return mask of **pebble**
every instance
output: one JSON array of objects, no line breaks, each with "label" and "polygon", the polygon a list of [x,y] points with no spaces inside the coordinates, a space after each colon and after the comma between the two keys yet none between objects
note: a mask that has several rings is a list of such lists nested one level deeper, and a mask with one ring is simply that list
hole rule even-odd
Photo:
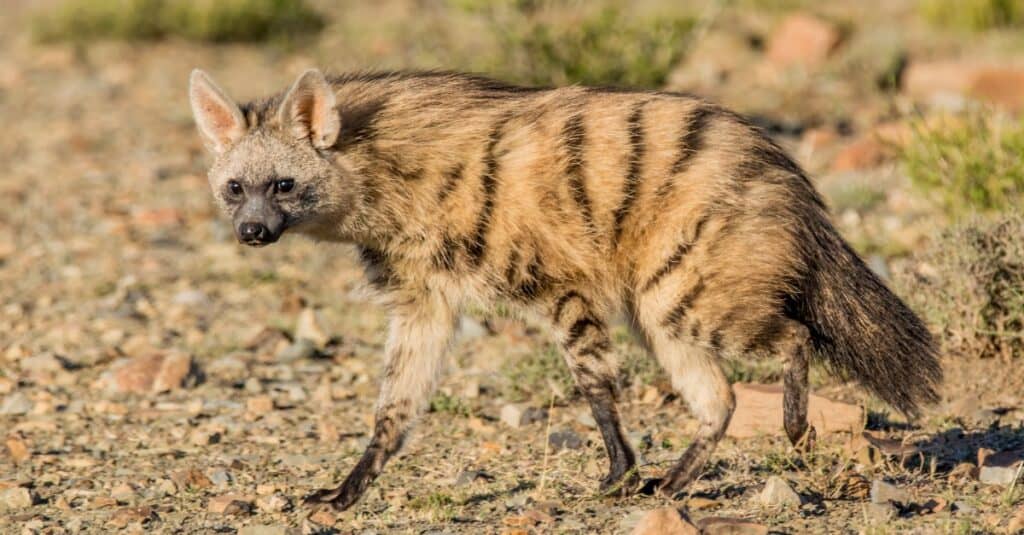
[{"label": "pebble", "polygon": [[456,478],[455,484],[458,486],[468,485],[479,480],[486,481],[493,481],[495,477],[482,470],[465,470],[460,472]]},{"label": "pebble", "polygon": [[239,515],[251,513],[253,508],[252,502],[243,496],[235,494],[229,494],[209,498],[207,510],[212,513],[228,515]]},{"label": "pebble", "polygon": [[214,485],[223,487],[229,485],[233,479],[229,472],[222,470],[216,470],[209,474],[209,478]]},{"label": "pebble", "polygon": [[305,338],[300,338],[294,342],[283,347],[276,355],[275,360],[282,363],[288,363],[314,357],[317,353],[317,347],[315,342]]},{"label": "pebble", "polygon": [[296,340],[308,340],[318,349],[323,349],[329,341],[329,337],[324,332],[320,325],[319,319],[315,310],[311,308],[305,308],[300,313],[297,319],[294,338]]},{"label": "pebble", "polygon": [[898,515],[898,509],[890,502],[884,503],[869,503],[865,504],[865,510],[867,518],[870,520],[877,523],[885,523],[890,521]]},{"label": "pebble", "polygon": [[132,501],[136,498],[136,493],[134,488],[128,484],[123,483],[114,487],[111,491],[111,497],[119,503],[128,503]]},{"label": "pebble", "polygon": [[552,433],[549,437],[549,444],[556,450],[566,449],[575,450],[581,449],[584,445],[584,439],[570,429],[564,429]]},{"label": "pebble", "polygon": [[197,308],[205,306],[209,304],[210,300],[206,293],[200,290],[184,290],[177,293],[172,297],[172,303],[192,308]]},{"label": "pebble", "polygon": [[872,483],[870,494],[871,503],[878,504],[887,504],[891,502],[897,503],[903,505],[908,505],[913,502],[909,492],[883,480],[879,479],[875,479]]},{"label": "pebble", "polygon": [[280,492],[276,492],[268,496],[260,496],[256,501],[257,508],[261,511],[269,513],[274,513],[287,511],[291,509],[292,505],[290,499]]},{"label": "pebble", "polygon": [[0,510],[16,510],[31,507],[33,503],[32,497],[28,489],[21,487],[14,487],[0,491]]},{"label": "pebble", "polygon": [[700,531],[676,509],[669,507],[652,510],[643,516],[631,531],[631,535],[699,535]]},{"label": "pebble", "polygon": [[798,493],[796,493],[784,479],[778,476],[771,476],[767,481],[764,488],[759,496],[760,503],[766,507],[799,507],[801,503],[801,499]]},{"label": "pebble", "polygon": [[247,399],[246,404],[246,411],[254,415],[263,415],[272,412],[274,409],[274,403],[272,398],[267,395],[259,395]]},{"label": "pebble", "polygon": [[5,397],[3,402],[0,406],[0,415],[22,415],[27,414],[32,411],[34,404],[23,392],[15,392]]},{"label": "pebble", "polygon": [[273,525],[251,525],[242,527],[237,531],[238,535],[287,535],[288,531],[286,526],[278,524]]},{"label": "pebble", "polygon": [[954,511],[959,513],[966,514],[972,514],[976,512],[976,508],[964,501],[954,501],[952,505]]}]

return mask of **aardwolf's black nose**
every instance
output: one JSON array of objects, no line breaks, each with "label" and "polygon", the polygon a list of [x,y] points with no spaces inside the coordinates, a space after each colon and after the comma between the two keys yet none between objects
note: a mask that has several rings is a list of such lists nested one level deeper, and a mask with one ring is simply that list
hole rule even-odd
[{"label": "aardwolf's black nose", "polygon": [[245,242],[264,242],[268,240],[270,233],[266,226],[258,222],[244,222],[239,225],[238,232],[239,240]]}]

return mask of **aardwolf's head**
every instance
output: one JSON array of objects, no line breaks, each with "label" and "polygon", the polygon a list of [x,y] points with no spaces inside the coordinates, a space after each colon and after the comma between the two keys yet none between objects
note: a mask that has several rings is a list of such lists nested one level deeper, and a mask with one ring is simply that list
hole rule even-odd
[{"label": "aardwolf's head", "polygon": [[191,74],[189,94],[195,121],[206,146],[216,158],[208,173],[213,193],[222,210],[231,217],[238,241],[248,245],[261,246],[275,242],[287,228],[321,235],[335,214],[343,213],[348,202],[339,186],[343,179],[342,170],[331,163],[331,148],[338,138],[340,126],[333,90],[320,71],[310,70],[301,75],[284,97],[267,100],[240,108],[203,71],[195,70]]}]

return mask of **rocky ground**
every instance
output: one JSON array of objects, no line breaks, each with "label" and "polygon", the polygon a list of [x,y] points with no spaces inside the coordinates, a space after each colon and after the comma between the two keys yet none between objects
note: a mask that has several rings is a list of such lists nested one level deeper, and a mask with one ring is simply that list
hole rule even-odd
[{"label": "rocky ground", "polygon": [[[837,384],[815,371],[820,440],[813,452],[799,455],[768,421],[778,417],[778,389],[743,385],[736,421],[700,481],[678,502],[643,496],[611,501],[597,493],[605,462],[599,433],[538,327],[487,314],[467,315],[444,386],[404,450],[357,508],[341,514],[304,509],[302,495],[341,480],[367,441],[381,358],[384,314],[368,302],[350,250],[293,239],[259,251],[240,247],[212,205],[204,174],[207,160],[191,122],[184,91],[189,70],[202,65],[240,99],[279,89],[309,65],[345,68],[378,64],[395,49],[381,42],[339,59],[346,35],[331,27],[315,48],[284,49],[231,45],[212,47],[174,41],[148,44],[37,45],[22,30],[29,2],[13,2],[0,22],[0,162],[0,397],[0,533],[214,532],[241,533],[616,533],[686,527],[673,508],[645,519],[652,509],[681,507],[706,533],[901,532],[1012,533],[1024,528],[1020,474],[1024,404],[1012,362],[950,360],[945,400],[911,425],[849,385]],[[757,117],[814,173],[843,230],[883,276],[909,262],[911,254],[944,220],[892,162],[891,142],[906,134],[910,110],[955,108],[976,99],[1010,111],[1024,108],[1021,36],[994,34],[964,39],[924,28],[903,4],[864,2],[855,7],[823,8],[825,18],[733,10],[714,17],[668,85],[705,94]],[[656,475],[685,448],[696,422],[621,328],[615,339],[631,370],[620,407],[647,476]],[[411,1],[355,4],[339,27],[350,28],[355,16],[391,25],[417,17]],[[880,90],[877,77],[898,49],[912,52],[901,87]],[[731,364],[737,382],[777,380],[778,363]]]}]

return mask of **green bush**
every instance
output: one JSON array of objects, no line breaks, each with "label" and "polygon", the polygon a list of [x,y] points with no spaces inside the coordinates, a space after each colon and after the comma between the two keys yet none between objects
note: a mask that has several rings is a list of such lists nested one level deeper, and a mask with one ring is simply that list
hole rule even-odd
[{"label": "green bush", "polygon": [[994,116],[974,113],[961,120],[944,121],[935,125],[917,125],[911,139],[900,151],[907,173],[916,185],[935,197],[949,215],[956,217],[978,211],[986,212],[1003,210],[1019,204],[1024,196],[1024,123],[1006,121]]},{"label": "green bush", "polygon": [[1004,27],[1016,27],[1024,25],[1024,0],[922,0],[919,5],[920,12],[925,19],[938,26],[975,31],[980,31]]},{"label": "green bush", "polygon": [[326,21],[303,0],[66,0],[55,9],[38,13],[32,22],[33,34],[37,40],[45,42],[68,41],[81,42],[107,39],[132,41],[161,39],[172,36],[206,42],[256,42],[283,38],[287,39],[314,34],[323,28]]},{"label": "green bush", "polygon": [[925,315],[931,324],[941,330],[944,348],[951,353],[964,356],[1013,358],[1024,356],[1024,214],[1010,214],[991,220],[976,218],[945,231],[924,251],[917,256],[917,269],[897,273],[896,282],[915,308]]},{"label": "green bush", "polygon": [[519,83],[539,85],[563,85],[577,83],[592,85],[613,85],[647,87],[661,87],[684,54],[694,23],[693,18],[674,16],[640,19],[627,15],[612,3],[602,2],[603,7],[580,10],[541,9],[545,4],[534,1],[522,0],[483,4],[470,0],[463,0],[455,5],[483,15],[491,32],[499,40],[495,52],[478,60],[476,68]]}]

